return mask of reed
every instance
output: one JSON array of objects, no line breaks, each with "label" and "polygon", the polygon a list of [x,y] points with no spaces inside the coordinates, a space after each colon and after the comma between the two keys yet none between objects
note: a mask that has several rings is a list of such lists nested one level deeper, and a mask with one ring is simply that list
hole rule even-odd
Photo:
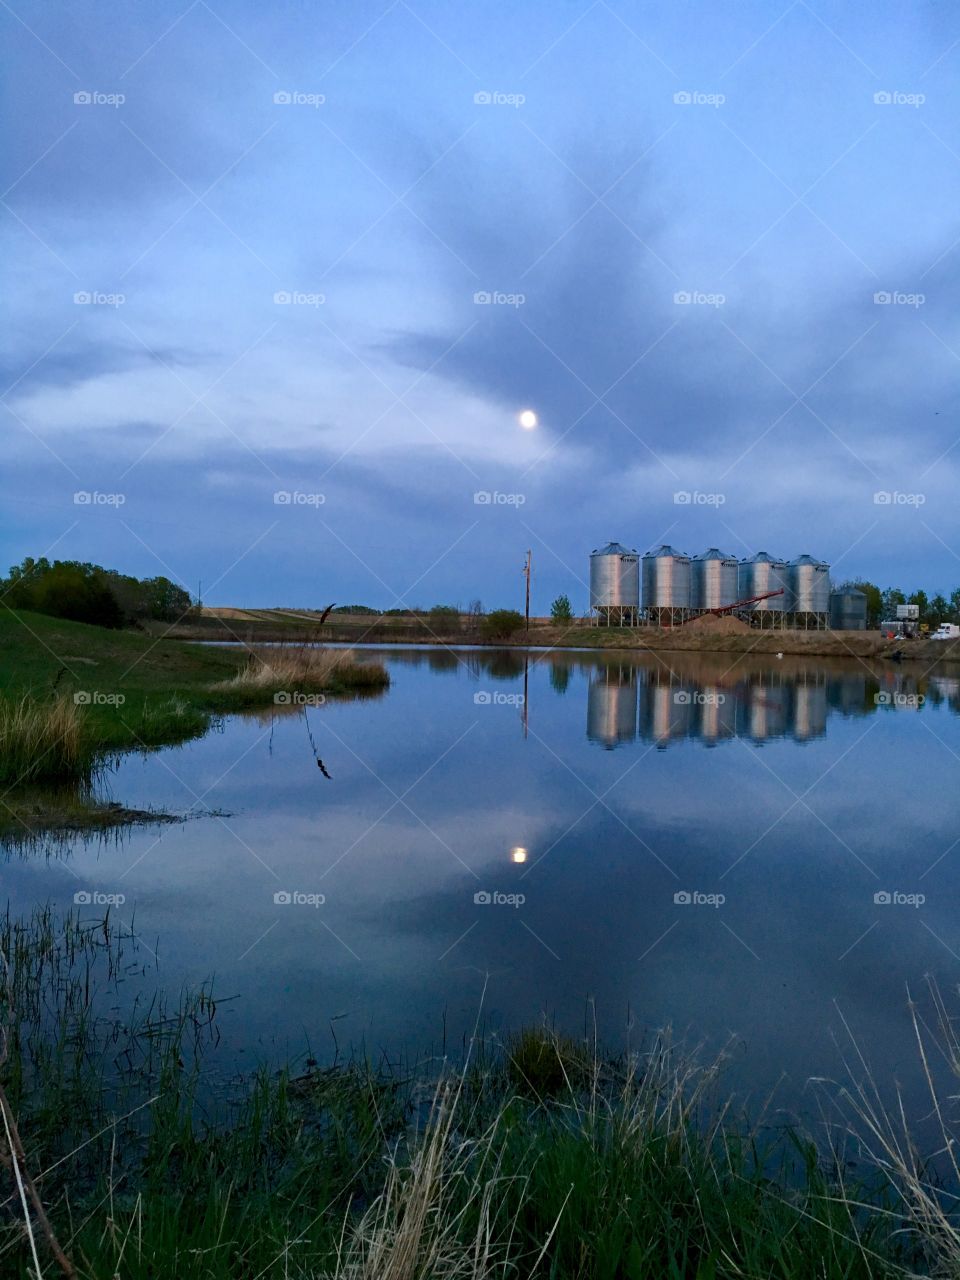
[{"label": "reed", "polygon": [[277,695],[316,694],[358,694],[379,692],[389,685],[389,675],[381,662],[361,661],[352,650],[336,650],[303,645],[252,648],[247,663],[234,677],[212,686],[220,705],[255,705]]},{"label": "reed", "polygon": [[62,697],[40,702],[26,696],[14,701],[0,698],[0,783],[13,785],[48,779],[66,779],[83,780],[89,777],[93,767],[92,753],[84,729],[82,709],[70,699]]}]

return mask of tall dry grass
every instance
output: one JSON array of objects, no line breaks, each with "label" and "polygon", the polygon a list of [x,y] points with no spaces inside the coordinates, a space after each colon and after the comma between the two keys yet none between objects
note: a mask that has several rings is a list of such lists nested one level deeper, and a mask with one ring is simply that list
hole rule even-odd
[{"label": "tall dry grass", "polygon": [[51,779],[83,779],[89,775],[92,765],[90,752],[85,739],[82,710],[71,700],[64,697],[45,703],[39,703],[26,696],[15,702],[0,699],[0,782],[12,784]]},{"label": "tall dry grass", "polygon": [[338,650],[304,646],[251,648],[247,663],[236,676],[213,686],[215,693],[247,699],[282,691],[311,693],[377,690],[389,684],[389,677],[382,663],[371,661],[359,661],[353,650]]}]

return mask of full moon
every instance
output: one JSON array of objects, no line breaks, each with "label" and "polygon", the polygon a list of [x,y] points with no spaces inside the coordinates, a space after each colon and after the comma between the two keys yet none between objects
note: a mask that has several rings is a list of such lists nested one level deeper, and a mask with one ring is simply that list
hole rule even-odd
[{"label": "full moon", "polygon": [[532,429],[536,427],[538,422],[536,413],[529,409],[522,411],[519,415],[519,424],[525,429]]}]

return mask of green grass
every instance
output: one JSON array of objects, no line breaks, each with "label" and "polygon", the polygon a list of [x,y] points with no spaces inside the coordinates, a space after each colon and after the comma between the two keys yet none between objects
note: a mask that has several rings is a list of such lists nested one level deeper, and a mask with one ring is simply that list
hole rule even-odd
[{"label": "green grass", "polygon": [[[311,1059],[239,1081],[221,1076],[216,1053],[220,1002],[209,986],[170,1003],[146,985],[136,942],[108,919],[89,924],[42,909],[26,920],[0,920],[0,954],[8,958],[8,980],[0,983],[0,1019],[6,1039],[0,1082],[56,1238],[82,1280],[289,1278],[343,1280],[719,1280],[869,1280],[956,1262],[956,1255],[900,1231],[913,1223],[899,1199],[872,1174],[862,1182],[841,1181],[842,1153],[819,1152],[809,1140],[745,1124],[722,1104],[720,1064],[700,1065],[661,1036],[630,1057],[607,1057],[594,1047],[528,1029],[504,1046],[481,1040],[461,1066],[345,1062],[325,1069]],[[10,1178],[0,1206],[0,1275],[28,1275],[30,1241]],[[576,1063],[574,1078],[547,1068],[516,1091],[516,1062],[543,1069],[551,1044],[559,1061]],[[50,1248],[33,1214],[29,1226],[51,1276]]]}]

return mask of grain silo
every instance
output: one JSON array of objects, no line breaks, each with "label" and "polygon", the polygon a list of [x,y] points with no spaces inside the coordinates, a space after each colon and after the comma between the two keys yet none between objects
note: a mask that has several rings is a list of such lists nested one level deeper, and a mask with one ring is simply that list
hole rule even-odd
[{"label": "grain silo", "polygon": [[663,543],[659,548],[646,554],[642,561],[642,602],[647,619],[659,625],[672,625],[684,621],[691,609],[691,558]]},{"label": "grain silo", "polygon": [[789,576],[788,611],[791,615],[790,622],[793,627],[805,629],[826,629],[829,618],[830,584],[829,565],[803,553],[791,562],[788,567]]},{"label": "grain silo", "polygon": [[734,604],[738,599],[738,563],[736,559],[723,553],[717,547],[712,547],[692,561],[691,607],[695,610],[706,611]]},{"label": "grain silo", "polygon": [[[782,626],[788,605],[789,585],[789,571],[786,562],[772,556],[765,551],[759,551],[753,557],[740,561],[738,575],[738,594],[740,599],[746,600],[765,595],[769,598],[744,606],[744,612],[749,614],[754,624],[763,627]],[[773,592],[781,592],[777,595],[769,595]]]},{"label": "grain silo", "polygon": [[600,625],[635,625],[638,617],[640,598],[638,553],[614,541],[592,552],[590,558],[590,606],[592,614]]},{"label": "grain silo", "polygon": [[829,600],[830,629],[840,630],[863,631],[867,629],[867,599],[864,593],[855,589],[844,589],[831,592]]}]

